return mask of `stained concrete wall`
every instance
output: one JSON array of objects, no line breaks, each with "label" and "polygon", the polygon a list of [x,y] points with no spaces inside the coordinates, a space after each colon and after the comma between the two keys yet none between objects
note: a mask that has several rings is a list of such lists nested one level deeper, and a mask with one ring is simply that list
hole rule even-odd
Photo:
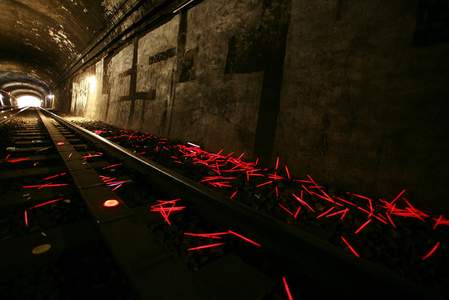
[{"label": "stained concrete wall", "polygon": [[[94,66],[73,78],[72,112],[108,122],[118,126],[150,131],[160,135],[200,143],[212,151],[224,148],[228,151],[244,152],[253,157],[260,155],[268,161],[279,154],[298,174],[310,173],[322,182],[339,189],[390,197],[404,187],[410,190],[417,201],[449,210],[449,181],[445,171],[449,166],[447,154],[449,133],[445,118],[449,91],[446,87],[449,78],[449,36],[442,32],[426,31],[433,27],[422,23],[423,12],[416,8],[424,2],[416,0],[370,0],[360,1],[338,0],[327,1],[315,0],[205,0],[148,32],[133,39],[122,48],[106,55]],[[95,93],[85,82],[94,72],[97,80]],[[427,22],[433,14],[425,13]]]},{"label": "stained concrete wall", "polygon": [[275,150],[303,172],[310,172],[323,181],[344,189],[392,197],[403,187],[409,189],[418,202],[433,202],[434,206],[449,209],[449,160],[448,125],[446,115],[448,107],[449,43],[441,43],[420,47],[413,43],[417,20],[417,1],[404,0],[384,1],[293,1],[284,72],[284,82]]}]

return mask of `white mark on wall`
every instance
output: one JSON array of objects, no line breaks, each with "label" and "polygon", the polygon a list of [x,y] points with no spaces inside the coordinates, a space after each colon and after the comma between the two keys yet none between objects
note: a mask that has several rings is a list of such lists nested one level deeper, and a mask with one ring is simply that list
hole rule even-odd
[{"label": "white mark on wall", "polygon": [[50,36],[56,43],[58,47],[61,51],[67,51],[73,56],[77,54],[75,44],[69,39],[68,35],[64,31],[62,25],[60,25],[61,29],[51,28],[47,29]]}]

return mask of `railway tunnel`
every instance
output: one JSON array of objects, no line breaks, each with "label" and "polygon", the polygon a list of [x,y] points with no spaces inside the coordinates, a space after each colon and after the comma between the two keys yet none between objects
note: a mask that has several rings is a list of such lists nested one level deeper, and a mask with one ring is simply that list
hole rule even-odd
[{"label": "railway tunnel", "polygon": [[276,299],[449,299],[449,124],[447,120],[449,89],[449,0],[68,0],[0,0],[0,298],[5,299],[217,299]]}]

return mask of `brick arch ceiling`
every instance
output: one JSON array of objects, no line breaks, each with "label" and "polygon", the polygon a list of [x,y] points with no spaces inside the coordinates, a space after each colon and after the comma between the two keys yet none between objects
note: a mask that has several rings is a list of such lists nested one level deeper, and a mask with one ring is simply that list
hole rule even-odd
[{"label": "brick arch ceiling", "polygon": [[92,39],[104,29],[108,19],[125,0],[0,0],[0,78],[3,84],[21,77],[34,82],[44,82],[50,86],[57,82],[63,72],[73,61],[77,59]]}]

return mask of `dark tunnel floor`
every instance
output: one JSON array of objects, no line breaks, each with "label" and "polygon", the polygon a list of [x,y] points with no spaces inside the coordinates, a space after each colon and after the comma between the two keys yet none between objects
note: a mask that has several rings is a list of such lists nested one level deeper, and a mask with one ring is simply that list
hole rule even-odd
[{"label": "dark tunnel floor", "polygon": [[231,201],[238,202],[309,232],[355,256],[382,264],[402,277],[417,283],[445,290],[449,281],[448,229],[449,221],[444,215],[419,209],[412,204],[407,191],[403,190],[389,199],[373,199],[365,195],[335,190],[331,187],[324,187],[309,175],[302,178],[293,173],[278,158],[275,165],[270,167],[260,166],[257,161],[253,162],[246,161],[243,155],[208,152],[193,144],[172,141],[146,133],[136,131],[119,129],[101,122],[84,120],[74,122],[143,156],[175,170],[197,181],[226,193]]}]

